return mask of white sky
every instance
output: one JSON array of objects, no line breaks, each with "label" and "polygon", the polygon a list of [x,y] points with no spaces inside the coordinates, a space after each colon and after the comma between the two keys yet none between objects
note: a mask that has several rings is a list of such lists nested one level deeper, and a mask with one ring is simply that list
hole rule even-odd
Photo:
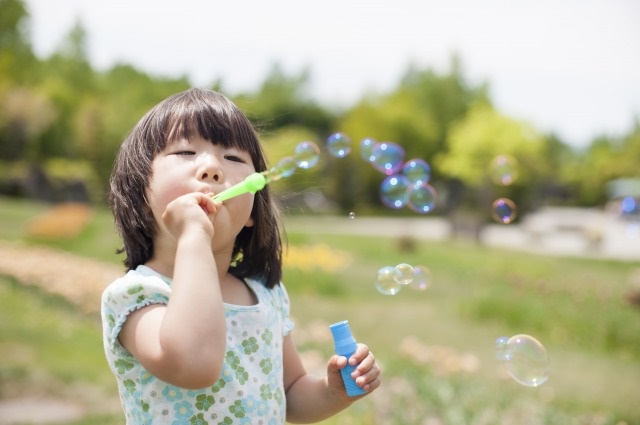
[{"label": "white sky", "polygon": [[227,94],[256,89],[274,62],[280,63],[288,75],[296,75],[307,66],[311,71],[312,95],[326,107],[349,107],[367,91],[385,92],[393,89],[411,62],[446,73],[452,53],[460,55],[465,75],[472,84],[488,80],[493,101],[504,114],[530,122],[541,131],[554,131],[574,147],[586,146],[597,134],[622,135],[631,130],[634,118],[640,119],[640,0],[324,0],[318,3],[301,0],[179,0],[25,0],[32,18],[31,33],[35,52],[44,57],[53,52],[78,18],[88,31],[90,61],[101,70],[121,61],[154,75],[188,76],[194,85],[207,85],[221,78]]}]

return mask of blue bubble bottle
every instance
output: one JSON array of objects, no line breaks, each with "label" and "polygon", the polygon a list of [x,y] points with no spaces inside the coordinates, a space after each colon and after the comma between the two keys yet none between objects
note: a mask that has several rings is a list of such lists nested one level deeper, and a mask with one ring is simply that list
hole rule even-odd
[{"label": "blue bubble bottle", "polygon": [[[333,335],[335,351],[337,355],[344,356],[348,359],[354,354],[357,348],[357,344],[351,333],[347,319],[333,324],[329,327]],[[351,375],[353,371],[357,366],[351,366],[348,362],[345,367],[340,370],[347,394],[351,397],[359,396],[367,392],[357,385]]]}]

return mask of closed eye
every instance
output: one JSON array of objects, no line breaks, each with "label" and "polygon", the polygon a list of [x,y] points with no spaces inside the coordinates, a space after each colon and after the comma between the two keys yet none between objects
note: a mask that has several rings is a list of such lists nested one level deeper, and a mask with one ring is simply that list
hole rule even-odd
[{"label": "closed eye", "polygon": [[224,156],[224,158],[235,162],[246,163],[246,160],[243,158],[239,156],[230,154],[228,154]]},{"label": "closed eye", "polygon": [[172,153],[175,155],[188,156],[192,156],[196,154],[194,151],[179,151]]}]

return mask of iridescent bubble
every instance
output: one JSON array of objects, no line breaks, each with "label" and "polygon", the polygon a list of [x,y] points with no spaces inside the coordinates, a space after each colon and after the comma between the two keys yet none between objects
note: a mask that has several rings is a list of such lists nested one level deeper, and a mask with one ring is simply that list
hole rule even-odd
[{"label": "iridescent bubble", "polygon": [[414,268],[410,264],[404,263],[400,263],[394,267],[394,280],[398,283],[404,285],[408,285],[413,280],[414,276]]},{"label": "iridescent bubble", "polygon": [[272,180],[277,180],[291,176],[295,171],[297,166],[295,160],[291,157],[282,157],[278,162],[275,167],[271,168],[270,175],[272,175]]},{"label": "iridescent bubble", "polygon": [[379,292],[384,295],[394,295],[398,293],[401,289],[403,285],[397,282],[394,277],[395,275],[395,271],[394,267],[390,266],[386,266],[379,269],[377,273],[377,279],[375,283],[375,286],[378,291]]},{"label": "iridescent bubble", "polygon": [[355,212],[350,212],[348,216],[350,220],[351,219],[355,219],[356,215]]},{"label": "iridescent bubble", "polygon": [[327,139],[327,145],[329,153],[333,156],[339,158],[343,158],[351,152],[351,139],[345,134],[341,132],[337,132],[330,135]]},{"label": "iridescent bubble", "polygon": [[315,143],[308,141],[303,141],[298,144],[295,148],[294,158],[298,167],[304,169],[308,169],[314,166],[318,163],[320,151],[318,147]]},{"label": "iridescent bubble", "polygon": [[427,183],[422,183],[420,184],[415,184],[409,187],[407,199],[407,206],[413,211],[420,213],[429,213],[435,208],[436,198],[436,191],[432,186]]},{"label": "iridescent bubble", "polygon": [[417,184],[426,183],[430,180],[431,172],[431,168],[429,164],[425,161],[421,159],[411,159],[404,164],[402,168],[402,173],[408,178],[411,183]]},{"label": "iridescent bubble", "polygon": [[491,177],[496,184],[507,186],[511,185],[518,177],[518,161],[512,156],[503,154],[495,157],[492,161],[490,165]]},{"label": "iridescent bubble", "polygon": [[378,144],[377,140],[370,138],[363,138],[360,143],[360,154],[362,159],[370,163],[373,159],[373,151],[374,147]]},{"label": "iridescent bubble", "polygon": [[381,142],[374,146],[371,157],[371,163],[375,169],[387,175],[392,175],[397,173],[402,167],[405,153],[403,148],[394,142]]},{"label": "iridescent bubble", "polygon": [[409,286],[415,289],[422,291],[426,290],[430,286],[431,280],[431,271],[428,267],[422,266],[416,266],[412,269],[414,270],[414,275],[412,280],[409,284]]},{"label": "iridescent bubble", "polygon": [[511,200],[507,198],[499,198],[493,202],[492,207],[492,215],[495,221],[505,224],[510,224],[515,218],[517,214],[517,209],[515,203]]},{"label": "iridescent bubble", "polygon": [[634,197],[630,196],[626,196],[621,199],[620,204],[620,212],[622,216],[629,216],[634,215],[640,213],[640,206],[638,200]]},{"label": "iridescent bubble", "polygon": [[405,206],[408,198],[408,191],[410,184],[407,178],[402,175],[393,175],[388,177],[382,182],[380,190],[380,199],[385,206],[396,209],[399,209]]},{"label": "iridescent bubble", "polygon": [[546,349],[538,340],[531,336],[523,334],[513,336],[505,341],[506,337],[502,337],[497,340],[497,356],[505,361],[506,368],[510,376],[517,382],[523,385],[531,387],[536,387],[541,385],[548,380],[550,369],[550,361]]}]

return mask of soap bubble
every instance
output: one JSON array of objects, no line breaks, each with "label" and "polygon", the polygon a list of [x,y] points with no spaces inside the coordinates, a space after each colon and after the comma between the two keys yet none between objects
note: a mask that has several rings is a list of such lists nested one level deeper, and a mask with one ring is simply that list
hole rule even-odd
[{"label": "soap bubble", "polygon": [[402,173],[408,178],[411,183],[416,184],[426,183],[430,180],[431,172],[431,168],[429,164],[425,161],[421,159],[411,159],[404,164],[402,168]]},{"label": "soap bubble", "polygon": [[291,157],[284,157],[279,160],[275,167],[273,167],[271,172],[273,173],[273,180],[278,180],[281,178],[285,178],[291,176],[295,171],[297,166],[295,160]]},{"label": "soap bubble", "polygon": [[620,212],[622,216],[626,217],[640,214],[640,207],[639,200],[634,197],[630,196],[626,196],[621,199],[620,204]]},{"label": "soap bubble", "polygon": [[381,142],[374,146],[371,156],[371,163],[375,169],[387,175],[392,175],[398,172],[402,167],[404,159],[404,149],[399,145],[393,142]]},{"label": "soap bubble", "polygon": [[394,295],[398,293],[403,285],[399,283],[395,280],[395,268],[391,266],[386,266],[379,269],[377,273],[377,279],[375,283],[375,286],[378,291],[379,292],[384,295]]},{"label": "soap bubble", "polygon": [[511,223],[515,218],[517,214],[516,204],[511,200],[507,198],[499,198],[493,202],[492,207],[492,215],[494,219],[498,222],[505,224]]},{"label": "soap bubble", "polygon": [[294,158],[298,167],[304,169],[308,169],[314,166],[318,163],[319,159],[319,155],[320,151],[318,147],[315,143],[308,141],[303,141],[298,144],[295,148],[295,153]]},{"label": "soap bubble", "polygon": [[363,138],[360,143],[360,154],[362,159],[370,163],[373,159],[373,151],[374,147],[378,144],[377,140],[370,138]]},{"label": "soap bubble", "polygon": [[436,192],[434,188],[427,183],[418,183],[420,184],[415,184],[408,189],[407,198],[407,206],[413,211],[420,213],[427,213],[433,210],[435,206],[436,196]]},{"label": "soap bubble", "polygon": [[495,183],[504,186],[509,186],[517,179],[518,173],[517,169],[518,167],[518,163],[516,159],[509,155],[497,155],[492,161],[490,165],[491,177]]},{"label": "soap bubble", "polygon": [[400,263],[394,267],[394,280],[398,283],[404,285],[408,285],[413,280],[414,276],[414,268],[410,264],[404,263]]},{"label": "soap bubble", "polygon": [[349,219],[354,219],[356,216],[355,212],[350,212],[348,215]]},{"label": "soap bubble", "polygon": [[430,286],[431,280],[431,273],[430,269],[424,266],[414,266],[413,269],[413,278],[409,284],[409,286],[415,289],[422,291],[426,290]]},{"label": "soap bubble", "polygon": [[380,198],[383,204],[391,208],[399,209],[405,206],[408,198],[408,189],[410,184],[407,178],[402,175],[393,175],[388,177],[382,182],[380,190]]},{"label": "soap bubble", "polygon": [[498,358],[504,361],[509,375],[517,382],[523,385],[531,387],[536,387],[542,385],[549,378],[550,362],[546,349],[538,340],[531,336],[523,334],[519,334],[510,338],[504,337],[498,338],[496,342],[496,354]]},{"label": "soap bubble", "polygon": [[351,152],[351,140],[345,133],[337,132],[330,135],[327,139],[327,144],[329,153],[333,156],[339,158],[343,158]]}]

